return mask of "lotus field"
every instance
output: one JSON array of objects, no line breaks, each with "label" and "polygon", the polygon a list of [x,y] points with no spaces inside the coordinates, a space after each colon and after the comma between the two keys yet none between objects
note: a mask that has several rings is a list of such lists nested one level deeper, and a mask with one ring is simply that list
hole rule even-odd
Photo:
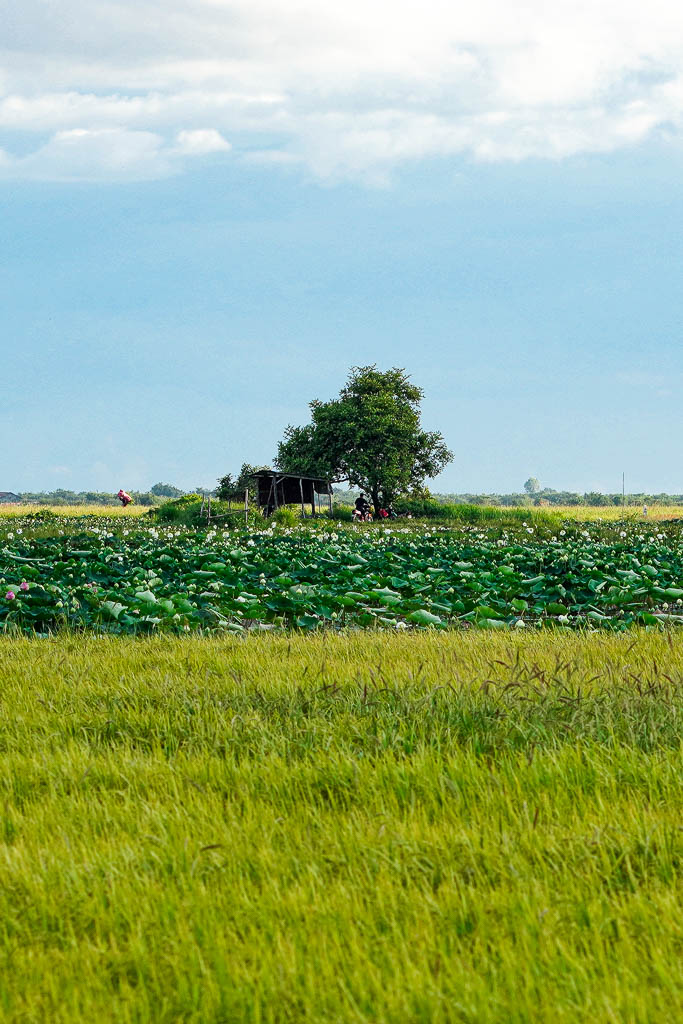
[{"label": "lotus field", "polygon": [[0,631],[46,634],[63,627],[115,633],[188,632],[339,629],[343,627],[400,630],[439,629],[604,628],[623,630],[635,623],[655,628],[683,622],[683,544],[680,524],[533,522],[488,528],[426,526],[418,523],[357,527],[326,523],[285,530],[274,526],[252,531],[222,529],[198,530],[143,521],[87,517],[81,520],[22,516],[4,519],[0,528]]}]

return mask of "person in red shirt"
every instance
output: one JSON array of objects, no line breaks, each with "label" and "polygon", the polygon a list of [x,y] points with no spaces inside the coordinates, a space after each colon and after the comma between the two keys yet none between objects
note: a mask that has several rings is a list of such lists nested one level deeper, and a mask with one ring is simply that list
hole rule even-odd
[{"label": "person in red shirt", "polygon": [[121,488],[117,494],[117,496],[122,504],[124,508],[133,501],[130,495]]}]

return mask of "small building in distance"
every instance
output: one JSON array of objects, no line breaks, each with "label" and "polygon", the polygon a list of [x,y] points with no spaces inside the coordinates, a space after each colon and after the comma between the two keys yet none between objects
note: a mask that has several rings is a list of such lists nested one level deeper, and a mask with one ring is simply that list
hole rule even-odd
[{"label": "small building in distance", "polygon": [[11,503],[20,501],[20,496],[12,492],[6,491],[0,491],[0,503],[5,502]]},{"label": "small building in distance", "polygon": [[262,470],[252,475],[257,485],[257,500],[259,508],[268,516],[280,507],[287,505],[300,504],[303,517],[305,513],[305,505],[311,505],[311,515],[316,515],[316,498],[319,512],[321,508],[321,499],[325,494],[330,512],[332,511],[332,488],[330,480],[266,470]]}]

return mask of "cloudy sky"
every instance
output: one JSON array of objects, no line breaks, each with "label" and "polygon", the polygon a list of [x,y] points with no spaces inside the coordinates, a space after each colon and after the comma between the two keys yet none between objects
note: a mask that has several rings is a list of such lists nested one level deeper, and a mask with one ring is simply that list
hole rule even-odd
[{"label": "cloudy sky", "polygon": [[308,400],[336,394],[352,364],[403,365],[425,389],[424,423],[445,433],[457,459],[436,485],[443,490],[517,490],[530,473],[554,487],[618,489],[623,469],[631,489],[683,491],[679,453],[683,372],[681,275],[683,191],[683,8],[671,1],[558,0],[554,2],[354,0],[94,0],[0,0],[1,394],[0,489],[147,487],[160,478],[188,487],[207,483],[244,461],[269,462],[286,423],[306,421]]}]

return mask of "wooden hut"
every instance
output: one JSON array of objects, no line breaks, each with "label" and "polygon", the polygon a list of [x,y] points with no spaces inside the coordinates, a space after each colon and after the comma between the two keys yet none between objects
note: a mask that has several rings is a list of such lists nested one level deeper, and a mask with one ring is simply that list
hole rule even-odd
[{"label": "wooden hut", "polygon": [[257,499],[258,505],[268,517],[280,507],[287,505],[300,504],[302,516],[306,516],[305,505],[311,505],[311,515],[316,515],[316,506],[320,513],[323,496],[327,496],[327,506],[332,512],[332,486],[329,480],[273,471],[263,470],[252,475],[257,484]]}]

